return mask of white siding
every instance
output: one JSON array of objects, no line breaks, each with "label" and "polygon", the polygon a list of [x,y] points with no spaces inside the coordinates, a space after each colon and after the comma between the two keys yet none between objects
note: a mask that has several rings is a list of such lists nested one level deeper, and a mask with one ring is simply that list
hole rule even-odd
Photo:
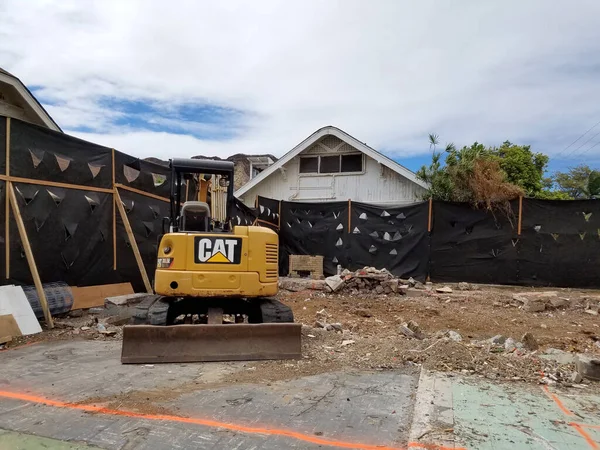
[{"label": "white siding", "polygon": [[275,172],[244,194],[242,200],[249,206],[254,206],[256,195],[280,200],[306,202],[351,200],[360,202],[379,203],[411,203],[419,200],[419,196],[423,193],[424,189],[388,168],[381,165],[373,159],[363,154],[364,162],[364,173],[347,175],[343,174],[326,175],[306,174],[299,175],[299,160],[302,155],[351,153],[358,151],[340,140],[338,146],[331,138],[338,139],[328,135],[325,139],[309,148],[286,164],[282,169]]}]

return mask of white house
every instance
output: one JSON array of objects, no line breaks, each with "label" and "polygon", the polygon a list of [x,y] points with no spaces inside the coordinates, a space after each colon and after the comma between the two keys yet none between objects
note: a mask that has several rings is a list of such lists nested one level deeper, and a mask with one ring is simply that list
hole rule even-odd
[{"label": "white house", "polygon": [[418,179],[414,173],[341,130],[331,125],[318,130],[235,192],[236,197],[240,198],[247,206],[254,206],[255,198],[261,196],[279,200],[305,202],[338,201],[349,200],[378,204],[391,204],[412,203],[418,200],[427,187],[426,183]]},{"label": "white house", "polygon": [[10,73],[0,68],[0,115],[10,117],[39,125],[44,126],[52,130],[62,132],[60,128],[34,96],[18,78]]}]

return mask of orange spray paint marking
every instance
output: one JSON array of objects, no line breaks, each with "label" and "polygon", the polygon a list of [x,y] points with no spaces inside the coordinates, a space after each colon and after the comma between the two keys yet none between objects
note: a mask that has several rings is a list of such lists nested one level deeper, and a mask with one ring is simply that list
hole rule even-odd
[{"label": "orange spray paint marking", "polygon": [[[150,420],[165,421],[198,425],[229,430],[244,433],[286,437],[314,444],[332,447],[352,449],[375,450],[402,450],[401,448],[333,440],[284,429],[252,427],[230,423],[226,423],[208,419],[192,418],[162,414],[155,415],[130,411],[113,409],[91,405],[69,403],[28,394],[0,391],[0,397],[40,404],[55,407],[109,415],[130,417]],[[439,446],[420,447],[432,450],[450,450],[450,448]],[[425,444],[410,443],[420,446]]]},{"label": "orange spray paint marking", "polygon": [[600,449],[598,445],[591,437],[579,424],[575,423],[571,423],[568,425],[571,425],[574,429],[578,431],[580,435],[584,438],[590,447],[590,448],[595,449]]},{"label": "orange spray paint marking", "polygon": [[542,388],[547,395],[553,400],[558,407],[565,415],[569,416],[573,416],[575,414],[574,413],[564,406],[562,402],[558,397],[558,396],[550,392],[550,391],[547,385],[542,386]]}]

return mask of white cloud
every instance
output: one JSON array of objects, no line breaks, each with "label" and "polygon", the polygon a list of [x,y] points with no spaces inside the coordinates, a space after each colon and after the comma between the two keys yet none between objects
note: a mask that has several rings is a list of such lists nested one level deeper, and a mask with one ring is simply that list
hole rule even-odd
[{"label": "white cloud", "polygon": [[[505,139],[535,144],[536,150],[555,155],[600,118],[600,92],[597,81],[600,69],[600,3],[594,0],[576,2],[543,0],[491,2],[449,1],[306,1],[216,2],[139,0],[117,1],[32,1],[7,0],[0,4],[0,61],[27,84],[43,87],[43,97],[57,104],[47,109],[66,130],[84,126],[97,131],[93,134],[76,134],[139,156],[159,156],[253,152],[283,154],[319,127],[334,124],[374,147],[399,157],[428,152],[426,134],[435,130],[444,140],[464,144],[477,140],[496,145]],[[120,113],[97,102],[103,96],[160,102],[168,108],[181,102],[203,102],[248,111],[235,138],[227,141],[200,140],[191,136],[143,131],[113,125]],[[181,126],[181,133],[202,130],[203,124]],[[600,154],[600,145],[590,152]]]}]

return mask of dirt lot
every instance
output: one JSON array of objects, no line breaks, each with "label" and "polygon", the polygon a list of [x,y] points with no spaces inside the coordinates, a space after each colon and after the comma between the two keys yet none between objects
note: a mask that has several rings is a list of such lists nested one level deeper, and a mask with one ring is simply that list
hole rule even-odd
[{"label": "dirt lot", "polygon": [[[248,362],[248,370],[233,372],[224,382],[266,382],[350,368],[382,370],[423,364],[427,368],[442,371],[453,371],[500,380],[538,382],[546,375],[545,381],[569,384],[569,377],[574,370],[573,364],[563,364],[538,357],[550,348],[571,352],[600,355],[600,316],[593,313],[594,301],[590,303],[589,296],[599,296],[600,292],[565,289],[553,289],[561,297],[569,299],[570,306],[535,313],[526,311],[513,298],[513,293],[541,291],[512,287],[473,286],[474,290],[459,291],[456,285],[449,285],[454,292],[446,294],[434,293],[438,285],[419,291],[418,296],[346,294],[330,294],[319,291],[281,292],[278,298],[293,309],[297,322],[302,323],[303,359],[298,361]],[[42,340],[73,339],[98,339],[117,340],[121,338],[120,327],[108,327],[116,334],[110,335],[98,333],[95,316],[86,315],[77,318],[57,319],[57,329],[13,342],[12,347]],[[497,334],[520,342],[524,334],[530,332],[540,346],[538,350],[522,348],[512,349],[486,341]],[[410,326],[420,332],[420,338],[406,337],[400,330],[402,325],[411,322]],[[459,333],[460,342],[455,335],[449,336],[448,331]],[[600,390],[600,383],[591,384]]]}]

